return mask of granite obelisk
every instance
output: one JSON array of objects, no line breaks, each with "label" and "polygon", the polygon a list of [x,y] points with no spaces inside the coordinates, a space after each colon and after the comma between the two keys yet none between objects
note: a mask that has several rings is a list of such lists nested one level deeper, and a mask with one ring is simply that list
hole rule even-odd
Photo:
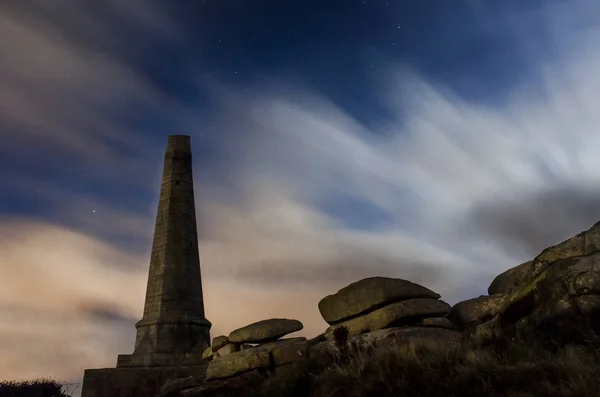
[{"label": "granite obelisk", "polygon": [[134,353],[118,355],[116,368],[85,369],[81,397],[112,397],[116,396],[145,397],[157,394],[164,383],[170,379],[192,376],[197,379],[202,379],[208,362],[202,358],[202,353],[210,344],[209,332],[211,324],[205,317],[195,212],[190,137],[181,135],[168,136],[167,150],[165,154],[162,180],[151,254],[143,317],[136,325],[137,331]]},{"label": "granite obelisk", "polygon": [[136,324],[137,332],[134,354],[163,353],[184,353],[200,349],[199,344],[205,348],[210,345],[209,330],[212,324],[205,318],[199,256],[194,197],[190,137],[182,135],[169,136],[165,156],[161,188],[153,240],[143,318]]}]

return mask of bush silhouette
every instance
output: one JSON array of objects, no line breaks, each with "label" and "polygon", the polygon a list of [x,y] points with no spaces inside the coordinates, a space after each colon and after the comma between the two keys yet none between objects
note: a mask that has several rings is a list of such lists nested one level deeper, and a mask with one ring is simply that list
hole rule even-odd
[{"label": "bush silhouette", "polygon": [[34,381],[8,381],[0,382],[0,397],[71,397],[62,390],[62,385],[55,381],[56,380],[42,378]]}]

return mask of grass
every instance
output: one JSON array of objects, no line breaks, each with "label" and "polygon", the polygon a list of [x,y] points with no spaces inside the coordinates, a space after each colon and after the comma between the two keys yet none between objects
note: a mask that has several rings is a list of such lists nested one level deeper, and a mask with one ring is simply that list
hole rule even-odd
[{"label": "grass", "polygon": [[357,352],[348,352],[346,357],[338,357],[335,364],[318,373],[314,372],[298,380],[291,386],[276,388],[280,384],[274,379],[257,392],[258,396],[329,397],[503,397],[587,397],[600,395],[600,337],[595,336],[584,346],[568,345],[549,349],[535,340],[501,340],[486,346],[478,346],[471,342],[444,344],[428,341],[417,341],[402,345]]}]

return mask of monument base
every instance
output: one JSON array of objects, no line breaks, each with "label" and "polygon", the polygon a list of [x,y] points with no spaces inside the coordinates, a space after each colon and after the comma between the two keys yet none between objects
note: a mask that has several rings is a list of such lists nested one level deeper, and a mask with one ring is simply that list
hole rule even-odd
[{"label": "monument base", "polygon": [[201,384],[204,377],[207,365],[207,361],[201,366],[197,366],[179,367],[175,366],[161,367],[132,367],[116,368],[94,369],[85,369],[81,397],[149,397],[156,396],[159,392],[161,387],[170,379],[182,378],[192,376]]},{"label": "monument base", "polygon": [[202,358],[202,353],[193,352],[191,353],[177,353],[163,354],[159,353],[139,354],[119,354],[117,360],[117,368],[128,367],[152,367],[191,366],[200,366],[204,365],[208,362]]}]

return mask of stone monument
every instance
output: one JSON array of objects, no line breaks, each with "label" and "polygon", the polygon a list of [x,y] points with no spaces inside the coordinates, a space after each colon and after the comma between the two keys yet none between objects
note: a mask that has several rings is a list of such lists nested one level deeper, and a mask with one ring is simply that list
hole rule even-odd
[{"label": "stone monument", "polygon": [[169,136],[165,156],[161,188],[153,240],[143,316],[136,324],[137,334],[133,354],[118,356],[116,368],[98,369],[87,369],[84,375],[82,397],[106,397],[125,396],[132,397],[154,395],[168,379],[189,376],[202,378],[206,367],[206,361],[202,359],[202,352],[211,345],[209,332],[211,324],[205,317],[199,257],[194,199],[190,137],[181,135]]}]

